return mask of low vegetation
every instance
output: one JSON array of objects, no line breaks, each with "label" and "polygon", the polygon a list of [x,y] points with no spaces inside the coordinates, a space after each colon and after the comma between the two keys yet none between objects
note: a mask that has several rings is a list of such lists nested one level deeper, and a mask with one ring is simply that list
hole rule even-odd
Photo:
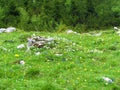
[{"label": "low vegetation", "polygon": [[[66,32],[60,33],[37,32],[27,32],[19,30],[11,33],[1,33],[0,36],[0,90],[120,90],[120,56],[120,39],[119,41],[120,36],[113,31],[114,30],[87,32],[89,33],[81,33],[77,34],[73,33],[69,34],[66,34]],[[46,45],[42,48],[39,48],[33,47],[28,53],[27,48],[17,49],[17,46],[21,44],[25,44],[25,46],[27,42],[27,38],[31,36],[32,34],[36,34],[38,36],[51,37],[55,39],[54,43],[52,43],[48,45]],[[103,77],[109,77],[113,81],[112,83],[108,83],[101,78]],[[19,60],[22,60],[26,63],[23,65],[15,62]],[[35,55],[36,51],[41,53],[39,55]],[[101,35],[98,36],[96,35],[101,32]]]}]

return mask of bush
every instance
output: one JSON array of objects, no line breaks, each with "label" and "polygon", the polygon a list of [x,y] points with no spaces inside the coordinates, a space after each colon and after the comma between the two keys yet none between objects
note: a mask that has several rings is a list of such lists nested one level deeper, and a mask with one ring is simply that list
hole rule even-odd
[{"label": "bush", "polygon": [[37,0],[39,1],[32,0],[26,1],[28,0],[17,1],[19,2],[12,0],[8,1],[7,6],[6,4],[6,0],[4,1],[0,1],[0,5],[4,7],[0,7],[0,24],[2,27],[13,26],[23,29],[27,31],[32,31],[30,30],[37,31],[60,31],[58,32],[64,31],[65,28],[70,26],[72,28],[79,29],[79,31],[83,31],[91,29],[100,29],[104,27],[109,27],[115,25],[119,25],[119,20],[120,22],[119,16],[120,18],[119,9],[119,5],[117,5],[118,1],[114,1],[114,2],[110,0],[103,1],[105,0],[99,1],[101,0],[96,1],[90,0],[79,0],[81,1],[74,0],[76,1],[70,0],[55,0],[47,1]]}]

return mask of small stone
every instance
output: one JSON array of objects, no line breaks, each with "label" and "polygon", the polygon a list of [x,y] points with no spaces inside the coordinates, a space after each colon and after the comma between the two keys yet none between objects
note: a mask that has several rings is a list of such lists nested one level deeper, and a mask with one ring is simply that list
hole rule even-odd
[{"label": "small stone", "polygon": [[54,41],[54,38],[47,38],[46,41],[49,42]]},{"label": "small stone", "polygon": [[36,52],[35,55],[37,56],[41,54],[40,52]]},{"label": "small stone", "polygon": [[102,35],[101,31],[100,33],[95,33],[91,35],[93,36],[101,36]]},{"label": "small stone", "polygon": [[109,83],[113,83],[113,80],[107,77],[102,77],[105,82],[109,84]]},{"label": "small stone", "polygon": [[118,27],[114,27],[114,30],[117,31],[119,30]]},{"label": "small stone", "polygon": [[77,32],[75,32],[72,30],[67,30],[66,33],[69,34],[77,34]]},{"label": "small stone", "polygon": [[7,29],[3,28],[0,28],[0,33],[6,32],[4,31]]},{"label": "small stone", "polygon": [[25,45],[23,44],[21,44],[17,46],[17,49],[20,49],[25,48]]},{"label": "small stone", "polygon": [[4,31],[8,33],[15,31],[17,29],[14,27],[9,27]]}]

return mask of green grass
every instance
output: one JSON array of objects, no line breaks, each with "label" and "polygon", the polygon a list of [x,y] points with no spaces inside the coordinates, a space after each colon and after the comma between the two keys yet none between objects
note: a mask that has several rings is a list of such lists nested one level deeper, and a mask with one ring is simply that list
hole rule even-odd
[{"label": "green grass", "polygon": [[[0,48],[0,90],[120,90],[120,40],[120,36],[119,36],[111,30],[106,30],[108,31],[100,31],[103,34],[100,36],[90,36],[86,34],[82,33],[78,35],[74,34],[59,33],[37,32],[30,32],[18,31],[11,33],[4,33],[0,34],[0,46],[7,48],[7,52]],[[26,48],[18,50],[16,47],[20,44],[26,44],[27,40],[26,38],[31,36],[34,33],[40,36],[48,37],[52,37],[56,40],[55,41],[52,45],[48,45],[42,48],[32,48],[31,52],[26,52]],[[103,75],[104,76],[108,77],[114,80],[112,84],[110,84],[106,85],[105,81],[102,80]],[[13,62],[17,60],[21,60],[22,58],[25,62],[25,65],[14,64]],[[38,52],[38,51],[42,53],[38,56],[37,56],[33,53]],[[62,56],[56,56],[56,54],[62,54]],[[19,57],[16,57],[15,54],[19,54]],[[9,42],[9,40],[13,40],[13,42]],[[97,30],[96,33],[99,32]]]}]

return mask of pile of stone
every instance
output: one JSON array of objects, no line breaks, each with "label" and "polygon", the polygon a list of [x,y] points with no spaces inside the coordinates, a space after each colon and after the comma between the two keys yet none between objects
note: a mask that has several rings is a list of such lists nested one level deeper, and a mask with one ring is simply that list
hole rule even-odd
[{"label": "pile of stone", "polygon": [[17,29],[14,27],[10,27],[6,28],[0,28],[0,33],[5,33],[3,32],[8,33],[15,31]]},{"label": "pile of stone", "polygon": [[42,48],[44,45],[49,44],[53,41],[54,41],[54,38],[47,38],[39,36],[34,36],[27,39],[28,40],[27,45],[27,50],[30,50],[31,46],[32,47]]}]

